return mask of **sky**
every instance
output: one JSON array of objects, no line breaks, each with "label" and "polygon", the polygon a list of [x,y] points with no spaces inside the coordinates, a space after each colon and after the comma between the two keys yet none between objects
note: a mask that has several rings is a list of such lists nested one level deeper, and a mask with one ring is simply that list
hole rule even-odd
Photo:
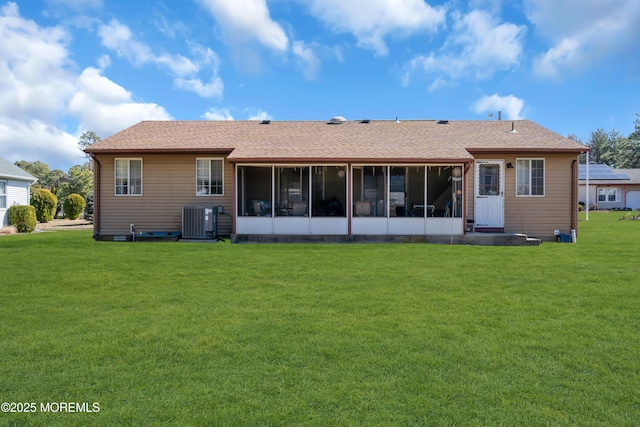
[{"label": "sky", "polygon": [[617,130],[628,136],[640,107],[640,1],[636,0],[217,0],[50,0],[0,1],[0,156],[10,160],[42,161],[54,169],[66,170],[87,160],[77,146],[81,133],[92,130],[103,139],[142,120],[327,120],[338,115],[350,120],[409,120],[432,119],[463,120],[497,120],[499,110],[503,120],[529,119],[564,136],[575,135],[587,142],[593,129]]}]

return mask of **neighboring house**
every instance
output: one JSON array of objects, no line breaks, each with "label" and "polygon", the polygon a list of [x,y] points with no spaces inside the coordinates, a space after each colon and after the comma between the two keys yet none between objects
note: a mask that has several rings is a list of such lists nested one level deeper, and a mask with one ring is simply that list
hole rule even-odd
[{"label": "neighboring house", "polygon": [[0,226],[7,226],[8,222],[8,207],[15,205],[29,205],[30,199],[30,186],[38,180],[35,177],[20,168],[2,157],[0,157]]},{"label": "neighboring house", "polygon": [[[589,164],[589,191],[588,204],[591,209],[617,209],[628,208],[640,210],[640,169],[612,169],[608,166],[604,164]],[[581,163],[579,174],[579,202],[586,206],[587,202],[587,180],[587,166]]]},{"label": "neighboring house", "polygon": [[469,230],[518,233],[554,241],[554,229],[566,234],[577,227],[578,154],[588,149],[531,121],[425,121],[349,121],[336,117],[328,121],[144,121],[86,148],[95,162],[94,234],[96,239],[122,239],[129,235],[131,223],[137,231],[181,231],[183,207],[191,205],[220,206],[224,213],[218,216],[218,232],[238,240],[259,234],[287,238],[293,236],[342,236],[413,236],[462,235]]}]

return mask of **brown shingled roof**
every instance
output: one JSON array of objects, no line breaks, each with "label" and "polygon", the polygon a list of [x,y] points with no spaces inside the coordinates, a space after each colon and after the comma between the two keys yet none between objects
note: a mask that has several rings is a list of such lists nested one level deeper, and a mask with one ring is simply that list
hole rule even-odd
[{"label": "brown shingled roof", "polygon": [[90,146],[85,150],[91,154],[108,153],[187,152],[228,153],[230,161],[374,161],[378,160],[407,161],[458,161],[465,162],[473,160],[472,153],[489,152],[585,152],[585,147],[528,120],[510,121],[450,121],[444,124],[429,120],[410,121],[371,121],[367,123],[352,121],[340,124],[329,124],[323,121],[276,121],[266,124],[256,121],[144,121]]}]

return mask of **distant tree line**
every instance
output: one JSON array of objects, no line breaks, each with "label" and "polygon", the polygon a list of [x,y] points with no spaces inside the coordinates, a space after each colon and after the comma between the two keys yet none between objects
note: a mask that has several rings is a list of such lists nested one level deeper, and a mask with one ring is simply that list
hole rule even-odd
[{"label": "distant tree line", "polygon": [[[51,170],[48,165],[40,161],[30,162],[21,160],[14,163],[19,167],[32,175],[39,180],[31,186],[32,190],[36,190],[41,188],[49,190],[61,201],[66,199],[71,194],[78,194],[86,200],[89,195],[93,190],[93,173],[90,161],[80,165],[72,166],[67,172],[57,169]],[[78,142],[78,147],[82,150],[88,146],[100,140],[100,137],[96,135],[93,131],[87,131],[82,134]]]},{"label": "distant tree line", "polygon": [[85,200],[93,189],[93,173],[88,162],[81,165],[76,165],[71,167],[68,172],[57,169],[51,170],[47,164],[40,161],[30,162],[23,160],[15,162],[15,165],[29,173],[39,180],[31,186],[32,191],[42,188],[49,190],[60,200],[64,200],[69,194],[80,194]]},{"label": "distant tree line", "polygon": [[[585,143],[573,134],[568,137],[583,144],[590,148],[589,157],[589,163],[596,164],[606,164],[611,167],[620,169],[635,168],[640,168],[640,113],[637,113],[633,132],[626,136],[614,129],[608,132],[600,128],[591,132],[590,139]],[[586,154],[580,155],[580,163],[586,163]]]}]

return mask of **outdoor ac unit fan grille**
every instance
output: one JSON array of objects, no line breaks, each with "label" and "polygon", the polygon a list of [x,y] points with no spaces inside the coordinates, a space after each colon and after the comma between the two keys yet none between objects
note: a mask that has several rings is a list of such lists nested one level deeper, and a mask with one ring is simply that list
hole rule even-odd
[{"label": "outdoor ac unit fan grille", "polygon": [[215,236],[216,215],[214,207],[197,206],[189,206],[183,207],[182,230],[182,238],[189,239],[210,239]]}]

